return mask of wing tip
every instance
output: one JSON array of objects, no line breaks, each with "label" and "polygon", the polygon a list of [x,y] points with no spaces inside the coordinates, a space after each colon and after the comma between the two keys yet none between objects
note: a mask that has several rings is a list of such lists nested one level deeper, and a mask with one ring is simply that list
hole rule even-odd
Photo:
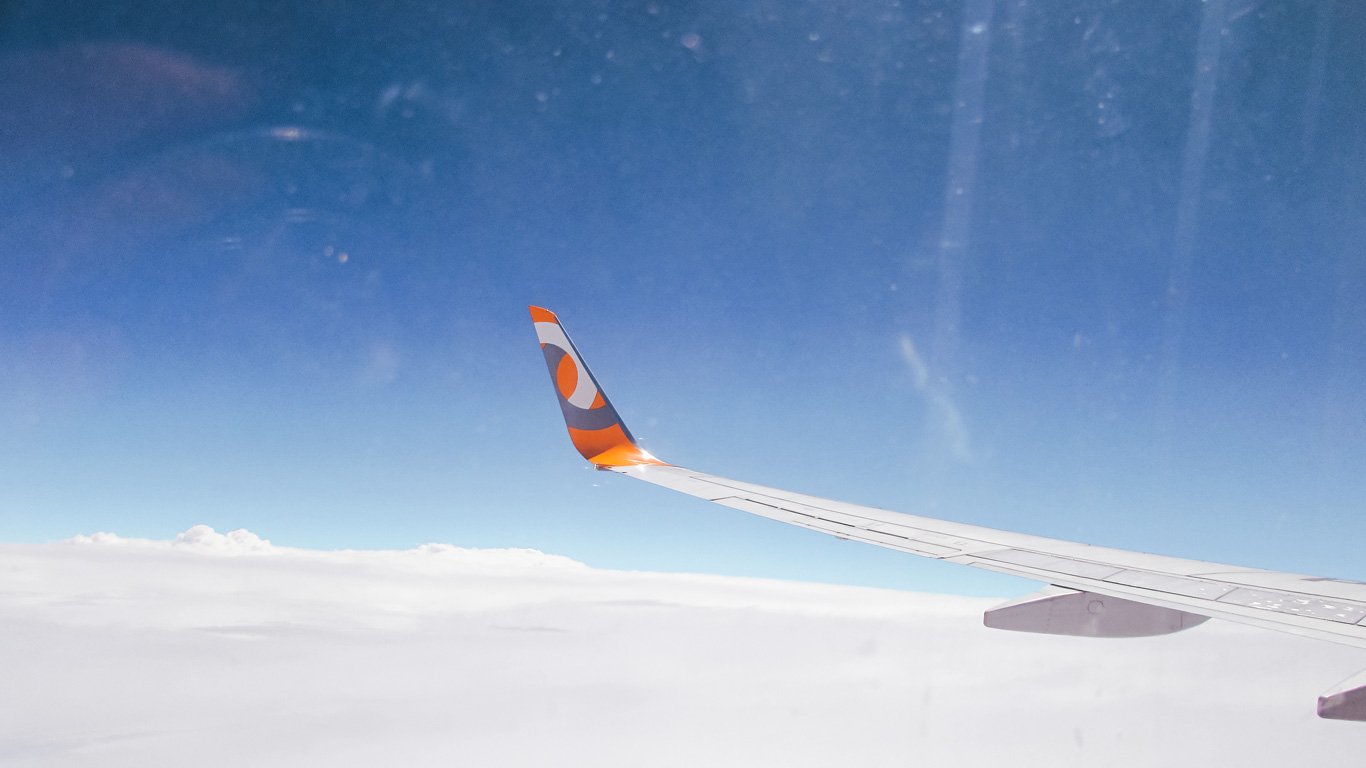
[{"label": "wing tip", "polygon": [[534,305],[529,305],[528,309],[534,322],[548,322],[556,324],[560,324],[558,318],[555,313],[545,308]]},{"label": "wing tip", "polygon": [[668,465],[639,447],[574,346],[554,312],[535,305],[528,305],[550,373],[572,443],[582,456],[600,469],[648,465]]}]

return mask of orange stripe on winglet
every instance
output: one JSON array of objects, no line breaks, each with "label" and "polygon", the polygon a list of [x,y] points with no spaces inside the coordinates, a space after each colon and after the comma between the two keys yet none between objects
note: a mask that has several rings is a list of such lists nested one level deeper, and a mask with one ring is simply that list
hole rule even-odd
[{"label": "orange stripe on winglet", "polygon": [[529,306],[531,316],[534,322],[547,322],[559,324],[557,316],[552,312],[543,308],[535,306]]},{"label": "orange stripe on winglet", "polygon": [[631,442],[618,423],[600,430],[578,430],[571,427],[568,429],[571,440],[582,455],[595,465],[602,466],[666,465]]}]

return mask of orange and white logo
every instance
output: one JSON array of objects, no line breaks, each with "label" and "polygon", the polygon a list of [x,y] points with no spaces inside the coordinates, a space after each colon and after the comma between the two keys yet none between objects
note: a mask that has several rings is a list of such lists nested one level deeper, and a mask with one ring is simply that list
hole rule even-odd
[{"label": "orange and white logo", "polygon": [[572,442],[583,456],[598,466],[615,466],[662,463],[639,448],[592,375],[555,315],[548,310],[532,306],[530,312]]}]

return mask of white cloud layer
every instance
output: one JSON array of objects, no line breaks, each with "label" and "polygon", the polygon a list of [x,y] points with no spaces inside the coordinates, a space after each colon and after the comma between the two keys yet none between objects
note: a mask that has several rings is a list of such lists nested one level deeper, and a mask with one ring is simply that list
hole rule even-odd
[{"label": "white cloud layer", "polygon": [[49,545],[0,545],[0,764],[8,766],[428,766],[694,766],[1305,765],[1365,754],[1366,724],[1321,721],[1312,714],[1316,694],[1366,665],[1366,654],[1352,649],[1214,622],[1179,635],[1139,640],[1094,640],[1026,635],[984,629],[979,614],[994,601],[880,590],[691,575],[609,572],[532,550],[476,550],[432,544],[405,551],[317,551],[278,547],[245,530],[221,534],[197,525],[169,541],[130,540],[103,533]]}]

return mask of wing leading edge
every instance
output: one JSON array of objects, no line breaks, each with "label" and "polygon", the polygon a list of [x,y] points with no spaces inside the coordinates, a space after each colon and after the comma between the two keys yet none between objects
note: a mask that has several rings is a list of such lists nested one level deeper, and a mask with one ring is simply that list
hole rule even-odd
[{"label": "wing leading edge", "polygon": [[[724,478],[668,464],[640,449],[552,312],[533,306],[531,312],[572,443],[594,466],[760,516],[851,540],[1043,582],[1050,586],[1039,594],[987,611],[986,626],[1021,631],[1100,637],[1129,637],[1176,632],[1215,618],[1366,648],[1366,584],[1169,557],[1089,545],[867,507]],[[1319,698],[1319,716],[1335,719],[1366,720],[1366,677],[1355,677]]]}]

